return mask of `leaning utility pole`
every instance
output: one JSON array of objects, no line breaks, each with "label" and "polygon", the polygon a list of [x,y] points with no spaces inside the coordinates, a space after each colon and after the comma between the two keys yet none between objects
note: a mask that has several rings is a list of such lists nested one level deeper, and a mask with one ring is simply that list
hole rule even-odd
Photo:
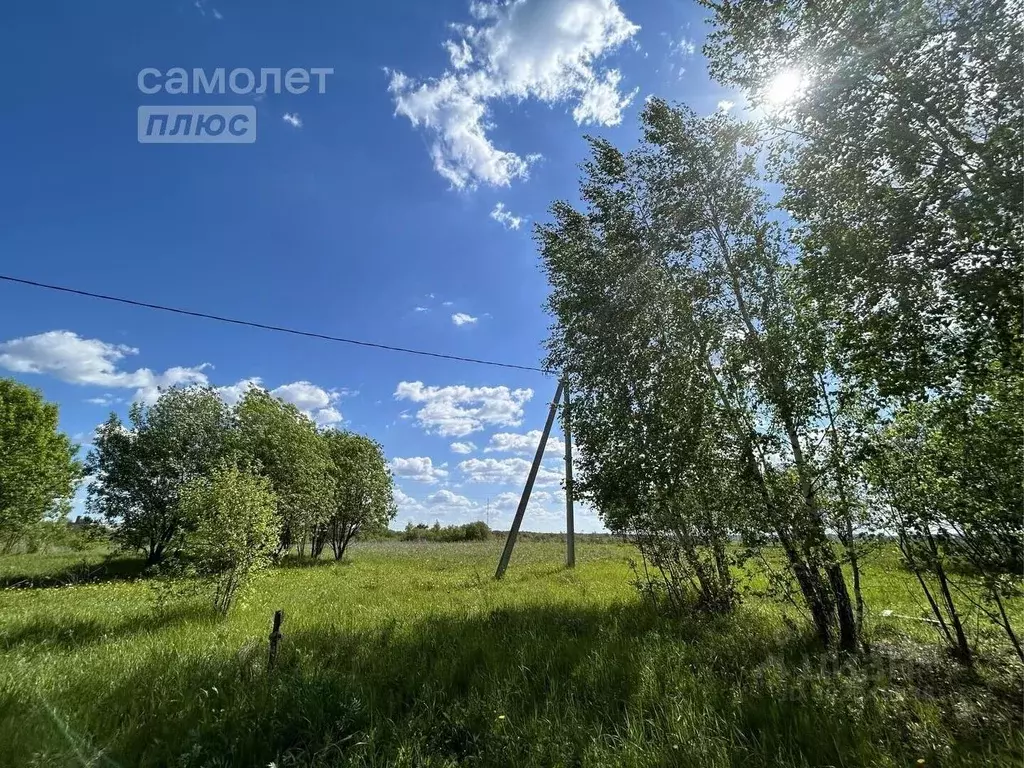
[{"label": "leaning utility pole", "polygon": [[550,407],[545,425],[526,483],[495,574],[495,579],[501,579],[507,569],[526,508],[527,508],[546,445],[563,392],[564,384],[560,381],[555,395]]},{"label": "leaning utility pole", "polygon": [[574,513],[573,498],[572,449],[572,439],[570,421],[570,404],[569,389],[564,387],[564,402],[563,419],[565,450],[565,481],[566,503],[566,565],[569,569],[575,566]]}]

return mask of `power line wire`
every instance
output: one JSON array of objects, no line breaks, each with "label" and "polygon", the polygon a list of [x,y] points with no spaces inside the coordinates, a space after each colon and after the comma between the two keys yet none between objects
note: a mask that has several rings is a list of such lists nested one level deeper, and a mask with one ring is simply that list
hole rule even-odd
[{"label": "power line wire", "polygon": [[415,355],[503,368],[550,374],[550,371],[536,367],[414,349],[341,337],[315,332],[301,330],[173,307],[103,294],[0,274],[0,280],[49,290],[182,315],[288,334],[347,344]]}]

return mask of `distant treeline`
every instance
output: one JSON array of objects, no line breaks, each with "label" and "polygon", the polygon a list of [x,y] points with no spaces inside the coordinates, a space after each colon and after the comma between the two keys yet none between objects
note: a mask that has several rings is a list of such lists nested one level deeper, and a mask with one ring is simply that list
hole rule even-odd
[{"label": "distant treeline", "polygon": [[461,525],[442,526],[436,521],[432,527],[422,523],[413,525],[410,521],[403,532],[393,532],[396,537],[406,541],[415,541],[419,540],[448,542],[469,541],[483,541],[491,538],[492,532],[488,525],[482,521],[478,521]]}]

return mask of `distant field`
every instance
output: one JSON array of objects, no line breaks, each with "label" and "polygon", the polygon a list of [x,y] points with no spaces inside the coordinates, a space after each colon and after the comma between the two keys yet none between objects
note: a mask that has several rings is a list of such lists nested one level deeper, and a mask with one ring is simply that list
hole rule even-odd
[{"label": "distant field", "polygon": [[[1020,678],[992,666],[970,676],[939,656],[928,624],[879,612],[923,616],[920,595],[887,551],[874,554],[867,572],[868,633],[875,650],[873,664],[829,672],[783,619],[778,608],[753,598],[729,619],[669,621],[655,616],[630,585],[629,547],[611,542],[581,542],[575,572],[562,568],[563,546],[552,541],[523,541],[503,583],[491,580],[501,541],[467,544],[381,542],[356,545],[349,563],[277,568],[223,621],[213,618],[202,595],[163,600],[130,559],[99,567],[104,552],[0,557],[0,662],[0,764],[14,766],[445,766],[468,765],[707,766],[949,766],[1020,765],[1024,751],[1019,719]],[[277,670],[266,672],[267,639],[273,610],[285,609],[284,640]]]}]

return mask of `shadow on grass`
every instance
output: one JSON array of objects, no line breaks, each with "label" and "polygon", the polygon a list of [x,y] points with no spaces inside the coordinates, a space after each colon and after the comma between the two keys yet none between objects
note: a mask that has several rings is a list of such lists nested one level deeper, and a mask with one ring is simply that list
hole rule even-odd
[{"label": "shadow on grass", "polygon": [[98,563],[83,561],[49,573],[28,575],[20,574],[3,575],[0,579],[0,588],[30,589],[69,586],[78,584],[133,580],[142,577],[147,566],[145,560],[137,557],[123,556],[111,556]]},{"label": "shadow on grass", "polygon": [[27,623],[16,625],[12,628],[0,627],[0,651],[18,650],[36,653],[52,649],[71,650],[106,640],[117,640],[159,630],[186,622],[207,619],[213,621],[212,611],[207,607],[188,604],[174,607],[159,612],[135,614],[118,622],[113,623],[75,617],[61,616],[56,618],[38,617]]},{"label": "shadow on grass", "polygon": [[0,725],[0,743],[7,743],[13,764],[45,752],[53,765],[79,765],[77,755],[103,755],[123,765],[227,766],[276,764],[294,766],[375,765],[457,766],[635,765],[720,766],[915,764],[918,758],[947,765],[1010,764],[1020,756],[1020,740],[994,717],[976,734],[936,720],[889,679],[883,687],[861,675],[822,670],[801,639],[784,639],[755,614],[669,623],[641,604],[625,604],[602,610],[570,606],[499,609],[354,630],[333,629],[289,631],[289,624],[303,626],[302,617],[288,616],[277,669],[266,672],[266,636],[258,636],[232,654],[161,650],[126,669],[111,669],[108,679],[77,681],[55,701],[9,700],[7,725]]},{"label": "shadow on grass", "polygon": [[[77,755],[104,755],[116,764],[197,766],[262,765],[316,766],[341,765],[627,765],[720,766],[915,764],[918,758],[939,758],[920,745],[942,740],[910,695],[896,696],[889,678],[879,694],[875,680],[829,669],[801,638],[782,638],[761,617],[751,614],[670,623],[645,606],[629,603],[602,610],[569,606],[503,608],[466,615],[442,615],[411,623],[393,622],[368,630],[327,629],[288,631],[301,617],[288,616],[277,669],[266,671],[266,637],[260,635],[231,655],[161,651],[101,681],[82,680],[54,701],[8,701],[8,724],[0,727],[0,742],[9,743],[12,762],[46,751],[52,765],[79,764]],[[1019,759],[1020,739],[990,718],[982,732],[957,734],[941,757],[943,765],[997,764]],[[83,624],[73,642],[87,642],[91,629]],[[120,626],[122,636],[156,626]],[[167,624],[192,618],[185,612],[166,618]]]},{"label": "shadow on grass", "polygon": [[299,557],[293,554],[286,555],[276,562],[275,567],[283,569],[302,569],[326,567],[337,564],[347,563],[348,559],[341,561],[336,560],[332,554],[324,553],[320,558],[314,558],[307,556]]}]

